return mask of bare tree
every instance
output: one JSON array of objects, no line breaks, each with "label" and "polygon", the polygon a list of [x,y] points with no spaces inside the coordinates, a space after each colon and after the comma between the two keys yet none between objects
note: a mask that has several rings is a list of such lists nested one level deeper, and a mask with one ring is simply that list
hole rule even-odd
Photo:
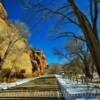
[{"label": "bare tree", "polygon": [[[68,0],[69,4],[70,2],[70,6],[71,6],[73,11],[79,22],[81,30],[82,30],[84,34],[87,41],[87,43],[89,47],[91,54],[96,65],[97,70],[100,77],[100,62],[99,64],[100,60],[100,54],[99,56],[100,52],[100,45],[98,37],[97,23],[98,17],[98,5],[97,0],[90,0],[90,9],[91,23],[88,19],[87,16],[85,16],[75,4],[74,0]],[[94,6],[94,11],[93,9]]]},{"label": "bare tree", "polygon": [[[54,16],[59,17],[60,21],[64,21],[62,22],[69,24],[73,26],[74,25],[78,28],[76,29],[80,29],[84,35],[88,46],[93,59],[96,66],[97,71],[100,77],[100,47],[99,38],[98,34],[99,34],[97,27],[98,27],[97,22],[98,24],[98,7],[99,7],[98,5],[99,1],[97,0],[88,0],[83,2],[89,3],[88,7],[90,10],[89,9],[90,14],[86,15],[79,8],[76,4],[76,1],[74,0],[67,0],[63,5],[58,7],[59,8],[55,7],[51,7],[50,9],[50,6],[44,4],[43,1],[39,1],[36,3],[35,1],[35,4],[29,0],[22,0],[21,4],[25,6],[23,7],[28,10],[28,11],[32,9],[33,9],[32,12],[33,12],[31,16],[31,18],[32,18],[37,15],[38,16],[42,15],[41,16],[39,21],[42,20],[46,19],[49,15],[49,17]],[[75,36],[75,33],[71,30],[63,33],[69,34],[70,33],[74,33]],[[50,4],[54,3],[53,2],[57,4],[58,2],[55,0],[51,0]],[[90,19],[88,17],[89,15]],[[59,22],[58,26],[60,24]],[[61,31],[60,33],[62,33]]]},{"label": "bare tree", "polygon": [[23,22],[19,21],[17,21],[13,22],[13,23],[18,30],[21,35],[22,36],[26,39],[28,39],[30,37],[31,33],[29,30],[27,25]]},{"label": "bare tree", "polygon": [[85,74],[83,73],[82,64],[80,61],[80,58],[77,57],[73,59],[69,62],[64,64],[64,70],[67,77],[68,75],[68,78],[72,79],[73,77],[73,81],[75,79],[78,83],[78,79],[79,75]]},{"label": "bare tree", "polygon": [[52,63],[54,64],[50,64],[48,65],[46,73],[49,74],[62,74],[63,69],[63,65],[56,63]]},{"label": "bare tree", "polygon": [[66,43],[64,47],[65,51],[63,52],[56,49],[54,52],[54,54],[55,54],[63,58],[70,59],[70,61],[69,61],[70,63],[73,59],[78,57],[80,59],[80,63],[83,63],[84,64],[84,68],[82,65],[81,68],[83,71],[86,77],[91,78],[93,77],[90,71],[90,67],[91,69],[93,65],[93,62],[89,53],[86,43],[80,40],[75,39],[77,38],[73,38],[69,40],[70,41]]}]

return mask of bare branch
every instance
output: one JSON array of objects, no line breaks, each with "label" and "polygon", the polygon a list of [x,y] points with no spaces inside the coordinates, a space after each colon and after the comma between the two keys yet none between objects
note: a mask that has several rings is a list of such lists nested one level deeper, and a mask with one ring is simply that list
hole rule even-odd
[{"label": "bare branch", "polygon": [[44,11],[48,11],[52,13],[52,14],[56,14],[61,16],[65,18],[69,21],[71,22],[69,23],[72,23],[78,26],[79,27],[81,26],[75,21],[69,17],[68,18],[68,14],[73,13],[71,12],[66,15],[58,11],[60,9],[55,10],[55,11],[49,8],[44,5],[39,3],[38,5],[44,9],[40,9],[36,12],[38,13]]},{"label": "bare branch", "polygon": [[56,39],[56,38],[67,37],[72,37],[80,40],[86,42],[86,40],[85,39],[81,37],[76,35],[75,33],[71,32],[60,32],[62,33],[58,33],[50,37]]},{"label": "bare branch", "polygon": [[90,15],[92,23],[93,23],[93,18],[94,20],[93,15],[93,0],[90,0]]},{"label": "bare branch", "polygon": [[61,11],[63,9],[68,9],[66,8],[70,6],[66,4],[66,5],[63,6],[57,9],[56,11]]},{"label": "bare branch", "polygon": [[97,36],[98,38],[97,33],[97,25],[98,13],[98,9],[96,0],[94,0],[94,13],[93,26],[93,32],[94,32],[97,39],[98,39]]}]

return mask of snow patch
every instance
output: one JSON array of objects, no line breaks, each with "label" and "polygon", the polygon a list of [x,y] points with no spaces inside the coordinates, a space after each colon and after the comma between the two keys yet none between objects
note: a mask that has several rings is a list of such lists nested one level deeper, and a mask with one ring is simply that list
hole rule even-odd
[{"label": "snow patch", "polygon": [[9,83],[0,83],[0,90],[6,89],[17,86],[18,85],[22,85],[20,84],[26,83],[30,81],[34,80],[38,78],[42,77],[44,76],[39,76],[41,77],[31,78],[19,79],[15,82]]}]

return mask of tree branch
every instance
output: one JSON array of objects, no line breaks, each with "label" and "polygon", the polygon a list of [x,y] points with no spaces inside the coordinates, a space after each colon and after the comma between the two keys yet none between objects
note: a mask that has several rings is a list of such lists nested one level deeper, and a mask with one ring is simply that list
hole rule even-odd
[{"label": "tree branch", "polygon": [[93,13],[93,0],[90,0],[90,14],[92,24],[93,22],[93,18],[94,20]]},{"label": "tree branch", "polygon": [[[61,16],[67,19],[68,21],[70,21],[70,23],[72,23],[78,26],[79,27],[81,26],[77,22],[72,19],[70,17],[68,17],[68,15],[66,15],[58,11],[62,8],[58,9],[54,11],[54,10],[51,9],[40,3],[37,4],[44,9],[41,9],[37,11],[37,14],[38,12],[46,11],[46,10],[52,13],[52,14],[56,14]],[[62,7],[63,8],[63,7]],[[72,12],[71,13],[72,13]],[[69,13],[68,14],[69,14]]]},{"label": "tree branch", "polygon": [[75,33],[71,32],[60,32],[62,33],[58,33],[52,36],[54,39],[57,38],[66,37],[64,36],[68,37],[72,37],[80,40],[86,42],[86,40],[81,37],[77,36]]},{"label": "tree branch", "polygon": [[98,35],[97,30],[97,25],[98,13],[98,9],[97,5],[98,7],[97,2],[98,1],[94,0],[94,13],[93,26],[93,32],[94,32],[97,39],[98,39],[97,33]]}]

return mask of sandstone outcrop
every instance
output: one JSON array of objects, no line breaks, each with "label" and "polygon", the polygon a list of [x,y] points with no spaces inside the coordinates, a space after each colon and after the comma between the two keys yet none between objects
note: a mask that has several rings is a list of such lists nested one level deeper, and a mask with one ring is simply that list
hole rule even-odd
[{"label": "sandstone outcrop", "polygon": [[[0,60],[1,66],[0,64],[1,73],[4,74],[4,72],[8,70],[9,75],[11,73],[17,74],[14,76],[20,76],[20,74],[25,76],[23,77],[30,77],[40,75],[38,74],[43,74],[45,70],[46,65],[46,61],[43,53],[42,51],[37,57],[40,59],[37,59],[41,61],[40,62],[38,65],[36,58],[35,60],[34,57],[33,50],[29,48],[28,47],[27,43],[24,37],[22,37],[18,30],[12,23],[8,22],[7,18],[7,14],[5,10],[2,5],[1,3],[0,6]],[[33,63],[36,62],[37,64],[37,66]],[[7,72],[4,76],[6,75],[8,76]],[[35,67],[38,67],[36,70]],[[35,75],[36,73],[37,75]]]}]

